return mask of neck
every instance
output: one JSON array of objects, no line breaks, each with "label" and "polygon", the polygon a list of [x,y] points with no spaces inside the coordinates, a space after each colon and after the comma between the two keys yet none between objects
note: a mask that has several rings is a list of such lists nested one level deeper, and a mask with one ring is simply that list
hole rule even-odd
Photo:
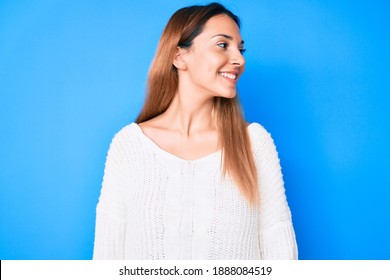
[{"label": "neck", "polygon": [[168,109],[164,113],[165,118],[169,122],[172,129],[179,131],[182,136],[189,137],[202,131],[216,128],[213,117],[213,97],[207,99],[195,98],[196,93],[187,91],[186,92],[178,90]]}]

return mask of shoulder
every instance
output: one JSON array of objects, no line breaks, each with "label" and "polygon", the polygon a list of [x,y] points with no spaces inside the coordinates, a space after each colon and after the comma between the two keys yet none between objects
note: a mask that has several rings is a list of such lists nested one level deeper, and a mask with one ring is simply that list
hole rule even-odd
[{"label": "shoulder", "polygon": [[167,131],[169,127],[169,124],[165,124],[159,121],[159,116],[157,117],[149,120],[138,124],[140,131],[149,138],[152,139],[159,139],[164,138],[164,134],[163,133]]},{"label": "shoulder", "polygon": [[264,133],[264,132],[268,133],[266,129],[260,124],[256,122],[252,122],[254,123],[247,123],[247,129],[248,129],[250,133]]},{"label": "shoulder", "polygon": [[116,132],[111,142],[113,143],[124,142],[129,141],[137,135],[137,130],[139,130],[140,129],[138,125],[135,123],[130,123],[121,128],[120,130]]},{"label": "shoulder", "polygon": [[137,139],[137,134],[139,134],[138,130],[140,130],[140,129],[136,123],[130,123],[123,127],[117,132],[116,132],[111,141],[109,149],[109,153],[114,154],[120,155],[124,155],[127,151],[134,149],[134,147],[138,146]]},{"label": "shoulder", "polygon": [[251,140],[252,141],[273,141],[273,140],[270,133],[260,124],[255,122],[251,123],[247,126],[248,133]]},{"label": "shoulder", "polygon": [[158,142],[157,139],[170,138],[168,137],[170,136],[166,135],[166,132],[170,131],[172,127],[172,122],[163,117],[163,113],[159,115],[146,121],[139,123],[138,122],[138,126],[142,132],[142,134],[146,135],[148,138],[152,139],[156,142]]},{"label": "shoulder", "polygon": [[277,153],[275,144],[270,132],[267,131],[261,124],[257,123],[251,123],[248,127],[248,132],[255,157],[257,160],[264,159],[272,157],[278,157],[278,153]]}]

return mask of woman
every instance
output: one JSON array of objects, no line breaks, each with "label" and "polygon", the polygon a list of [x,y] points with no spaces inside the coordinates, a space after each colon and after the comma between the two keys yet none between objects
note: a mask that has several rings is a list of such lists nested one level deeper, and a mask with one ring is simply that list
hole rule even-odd
[{"label": "woman", "polygon": [[178,10],[170,19],[161,37],[155,57],[149,72],[146,103],[136,121],[122,129],[113,139],[108,153],[101,194],[97,208],[94,259],[297,259],[297,249],[290,211],[286,201],[279,160],[272,139],[263,127],[256,123],[248,125],[243,118],[237,97],[236,82],[244,70],[244,42],[241,37],[238,18],[220,4],[212,3],[206,6],[192,6]]}]

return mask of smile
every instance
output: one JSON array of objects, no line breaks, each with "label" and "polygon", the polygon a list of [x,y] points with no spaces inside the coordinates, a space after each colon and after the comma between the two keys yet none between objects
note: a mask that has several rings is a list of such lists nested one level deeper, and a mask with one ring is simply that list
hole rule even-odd
[{"label": "smile", "polygon": [[224,77],[232,80],[236,80],[237,79],[237,75],[235,74],[223,72],[220,72],[220,75]]}]

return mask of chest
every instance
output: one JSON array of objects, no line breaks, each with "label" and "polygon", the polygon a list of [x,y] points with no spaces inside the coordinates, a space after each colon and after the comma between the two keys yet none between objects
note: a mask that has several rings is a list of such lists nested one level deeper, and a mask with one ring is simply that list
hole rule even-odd
[{"label": "chest", "polygon": [[127,182],[128,193],[127,202],[127,214],[135,219],[142,215],[144,223],[164,223],[171,226],[164,226],[168,230],[183,230],[189,233],[200,232],[205,233],[210,232],[217,221],[219,225],[227,228],[233,225],[239,228],[246,228],[248,224],[255,225],[257,218],[257,213],[255,209],[251,208],[236,186],[229,177],[222,178],[219,163],[213,166],[190,162],[184,162],[174,165],[163,165],[157,158],[151,168],[138,169],[134,176]]},{"label": "chest", "polygon": [[[146,259],[157,255],[162,258],[181,259],[194,259],[221,258],[228,251],[232,259],[247,255],[249,259],[256,255],[258,224],[258,215],[256,210],[249,207],[245,199],[230,179],[221,177],[219,161],[208,159],[212,162],[177,162],[173,163],[161,162],[161,158],[157,157],[149,168],[137,168],[127,183],[126,229],[128,251]],[[142,244],[141,248],[136,244]]]},{"label": "chest", "polygon": [[188,136],[180,134],[176,131],[164,130],[158,130],[144,129],[145,135],[157,145],[160,149],[177,157],[186,160],[195,160],[199,159],[216,152],[220,149],[218,141],[218,133],[215,131],[207,131]]}]

